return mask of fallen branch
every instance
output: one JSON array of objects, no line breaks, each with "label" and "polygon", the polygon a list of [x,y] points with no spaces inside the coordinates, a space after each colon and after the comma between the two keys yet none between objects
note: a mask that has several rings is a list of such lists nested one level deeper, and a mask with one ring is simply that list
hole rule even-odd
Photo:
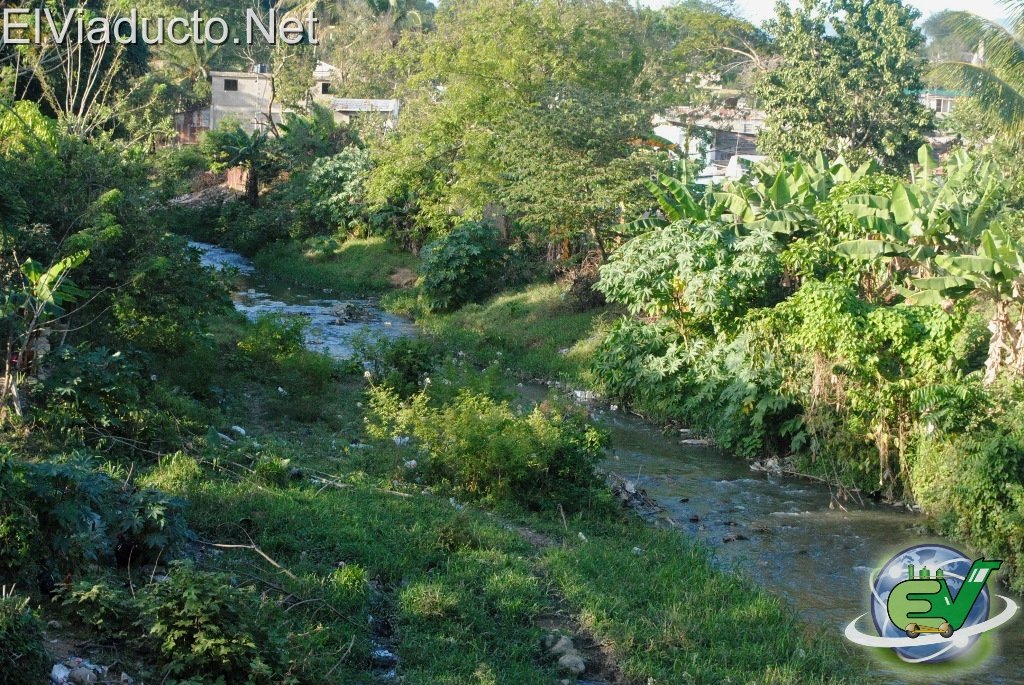
[{"label": "fallen branch", "polygon": [[254,544],[244,545],[246,544],[231,544],[215,543],[199,540],[197,542],[205,546],[221,549],[246,549],[255,552],[273,566],[281,571],[290,578],[297,581],[300,580],[292,572],[278,563]]}]

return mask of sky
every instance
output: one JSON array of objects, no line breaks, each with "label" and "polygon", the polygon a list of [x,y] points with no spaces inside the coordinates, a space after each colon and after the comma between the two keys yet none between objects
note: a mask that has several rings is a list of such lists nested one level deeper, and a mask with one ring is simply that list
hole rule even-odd
[{"label": "sky", "polygon": [[[995,0],[904,0],[920,10],[924,18],[944,10],[964,10],[973,12],[991,20],[1002,21],[1007,14],[1006,10]],[[774,11],[775,0],[735,0],[736,8],[742,16],[755,23],[759,23],[773,15]],[[647,0],[642,3],[654,7],[658,7],[669,4],[672,0]]]}]

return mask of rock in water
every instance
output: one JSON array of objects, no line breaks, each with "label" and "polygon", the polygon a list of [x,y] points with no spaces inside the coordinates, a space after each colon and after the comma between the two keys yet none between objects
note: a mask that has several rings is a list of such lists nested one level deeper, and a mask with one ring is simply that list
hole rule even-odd
[{"label": "rock in water", "polygon": [[586,665],[584,660],[576,653],[563,654],[559,659],[558,664],[559,669],[574,675],[581,675],[586,669]]},{"label": "rock in water", "polygon": [[80,667],[70,671],[69,682],[75,685],[90,685],[97,682],[97,677],[94,671],[88,668]]},{"label": "rock in water", "polygon": [[550,652],[555,655],[562,655],[574,652],[575,648],[572,640],[568,637],[563,635],[558,638],[550,648]]}]

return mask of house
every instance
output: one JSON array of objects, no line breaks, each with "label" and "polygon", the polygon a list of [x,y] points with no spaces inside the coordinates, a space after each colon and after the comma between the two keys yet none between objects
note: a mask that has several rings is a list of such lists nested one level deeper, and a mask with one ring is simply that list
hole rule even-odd
[{"label": "house", "polygon": [[956,91],[940,89],[922,91],[919,95],[919,100],[922,105],[936,113],[936,117],[940,120],[953,111],[954,103],[961,95]]},{"label": "house", "polygon": [[[273,78],[264,65],[258,65],[248,72],[211,71],[211,99],[208,128],[215,128],[228,119],[236,121],[248,132],[268,127],[271,120],[276,124],[282,123],[286,108],[274,99]],[[319,61],[313,71],[313,84],[309,92],[309,102],[316,102],[332,108],[339,123],[347,123],[360,114],[368,112],[386,113],[385,127],[390,128],[397,126],[399,100],[335,98],[332,92],[335,67]]]},{"label": "house", "polygon": [[677,107],[654,119],[654,133],[675,145],[692,159],[701,160],[702,168],[698,175],[698,182],[724,179],[731,163],[734,173],[737,164],[759,158],[756,142],[757,135],[764,126],[765,115],[762,111],[744,107],[737,103],[733,106],[719,107]]},{"label": "house", "polygon": [[273,102],[273,79],[264,65],[256,65],[248,72],[224,71],[211,71],[211,89],[210,128],[215,129],[226,120],[234,120],[246,131],[250,133],[268,126],[271,117],[275,123],[281,123],[283,109],[280,103]]},{"label": "house", "polygon": [[177,113],[173,117],[176,136],[175,143],[180,144],[195,144],[199,142],[200,137],[203,132],[210,130],[210,107],[194,107]]},{"label": "house", "polygon": [[365,99],[335,98],[330,101],[330,107],[335,113],[335,119],[347,123],[362,113],[375,112],[386,113],[385,128],[392,129],[397,127],[400,105],[399,99]]}]

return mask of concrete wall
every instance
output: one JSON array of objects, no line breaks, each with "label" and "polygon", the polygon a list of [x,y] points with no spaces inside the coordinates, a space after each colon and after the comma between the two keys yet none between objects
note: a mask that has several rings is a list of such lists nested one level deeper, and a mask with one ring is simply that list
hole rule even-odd
[{"label": "concrete wall", "polygon": [[[266,126],[267,114],[273,93],[271,76],[264,74],[237,72],[213,72],[211,76],[212,86],[210,128],[217,128],[224,120],[233,118],[248,132],[253,132],[258,125]],[[281,122],[281,106],[275,103],[272,115],[277,123]],[[234,91],[225,89],[225,84],[233,79],[238,85],[238,89]]]}]

